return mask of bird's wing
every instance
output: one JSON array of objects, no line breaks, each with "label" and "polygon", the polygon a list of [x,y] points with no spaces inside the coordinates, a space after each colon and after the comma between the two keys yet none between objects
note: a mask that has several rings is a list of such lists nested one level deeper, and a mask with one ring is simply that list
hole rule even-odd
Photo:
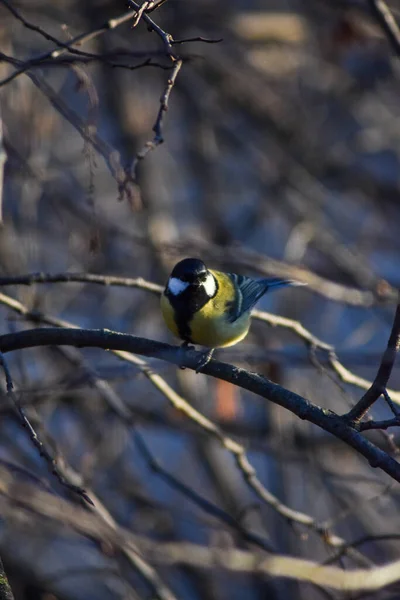
[{"label": "bird's wing", "polygon": [[289,285],[296,285],[297,282],[275,278],[271,278],[256,280],[238,274],[228,273],[228,275],[232,281],[236,291],[234,300],[230,303],[229,312],[229,320],[233,322],[246,312],[251,310],[260,298],[271,288],[281,287]]}]

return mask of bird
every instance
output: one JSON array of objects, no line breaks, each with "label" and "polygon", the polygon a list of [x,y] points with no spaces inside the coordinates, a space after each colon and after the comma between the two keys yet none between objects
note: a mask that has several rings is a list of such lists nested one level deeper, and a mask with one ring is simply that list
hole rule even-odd
[{"label": "bird", "polygon": [[198,373],[211,359],[215,349],[232,346],[244,339],[248,333],[251,321],[251,311],[260,298],[268,291],[276,288],[303,284],[295,280],[275,278],[255,279],[234,273],[227,273],[207,268],[204,262],[197,258],[185,258],[174,266],[161,297],[161,310],[165,323],[172,333],[183,341],[182,348],[193,344],[207,347],[195,369]]}]

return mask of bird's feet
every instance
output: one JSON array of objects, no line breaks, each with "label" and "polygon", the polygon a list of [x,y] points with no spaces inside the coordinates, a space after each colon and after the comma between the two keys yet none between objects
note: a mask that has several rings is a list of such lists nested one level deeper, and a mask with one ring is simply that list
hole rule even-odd
[{"label": "bird's feet", "polygon": [[212,357],[214,352],[214,348],[212,348],[205,352],[204,352],[199,360],[195,370],[197,374],[198,373],[209,363]]},{"label": "bird's feet", "polygon": [[[201,371],[209,362],[213,356],[214,348],[209,349],[203,352],[196,366],[195,371],[197,373],[201,372]],[[194,347],[189,342],[185,341],[181,345],[181,350],[194,349]],[[186,370],[186,366],[180,365],[179,369]],[[183,359],[183,352],[182,357]]]}]

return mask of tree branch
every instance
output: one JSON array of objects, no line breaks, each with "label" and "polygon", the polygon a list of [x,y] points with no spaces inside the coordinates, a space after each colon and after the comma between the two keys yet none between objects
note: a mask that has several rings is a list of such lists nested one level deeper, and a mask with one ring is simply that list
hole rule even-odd
[{"label": "tree branch", "polygon": [[371,11],[390,42],[396,54],[400,57],[400,29],[388,5],[382,0],[369,0]]},{"label": "tree branch", "polygon": [[375,379],[371,386],[359,401],[345,416],[349,421],[358,422],[368,411],[380,396],[386,392],[386,387],[389,380],[400,344],[400,301],[396,309],[391,332],[386,349],[382,356],[381,362]]},{"label": "tree branch", "polygon": [[[234,573],[251,573],[268,575],[272,577],[284,577],[312,583],[323,588],[328,587],[342,591],[378,590],[399,580],[400,566],[399,560],[369,569],[345,570],[337,567],[321,565],[313,561],[296,558],[291,556],[269,555],[263,552],[253,553],[245,550],[213,548],[185,542],[163,542],[136,535],[124,528],[112,525],[97,516],[60,498],[54,496],[29,484],[16,482],[5,468],[0,468],[0,510],[10,521],[23,511],[32,524],[39,522],[42,527],[43,518],[55,526],[68,527],[98,544],[128,552],[136,552],[137,546],[148,561],[166,566],[185,565],[200,569],[222,569]],[[157,598],[170,600],[175,597],[159,584],[154,591]]]},{"label": "tree branch", "polygon": [[0,560],[0,600],[14,600],[14,596],[7,577],[3,564],[1,557]]},{"label": "tree branch", "polygon": [[[164,291],[162,286],[145,280],[141,278],[132,278],[86,273],[75,273],[71,272],[54,274],[46,273],[36,273],[13,276],[0,276],[0,286],[44,284],[67,283],[75,282],[96,284],[108,286],[120,286],[140,289],[159,295]],[[361,389],[368,390],[371,386],[371,382],[355,374],[346,368],[339,360],[334,347],[314,335],[298,321],[263,311],[253,310],[252,317],[273,327],[280,327],[290,331],[305,343],[309,347],[326,352],[329,365],[342,381]],[[392,400],[400,405],[400,391],[390,389],[388,392]],[[8,300],[13,301],[10,297],[4,296],[5,304]],[[2,298],[0,293],[0,304]]]},{"label": "tree branch", "polygon": [[11,375],[8,366],[2,353],[0,351],[0,366],[5,374],[7,395],[11,402],[14,408],[20,424],[28,431],[30,439],[38,451],[41,457],[45,459],[51,472],[58,480],[60,484],[69,490],[77,494],[87,502],[92,505],[94,504],[84,489],[79,486],[73,484],[64,477],[58,468],[56,461],[38,435],[24,411],[19,401],[14,392],[14,387]]},{"label": "tree branch", "polygon": [[[241,473],[246,483],[263,502],[292,524],[297,523],[308,528],[315,533],[327,544],[335,548],[341,548],[345,543],[344,539],[333,532],[325,524],[321,524],[310,515],[293,509],[283,503],[262,484],[248,458],[244,447],[233,439],[226,435],[218,426],[195,409],[183,398],[158,374],[153,371],[144,360],[128,352],[113,350],[113,354],[123,360],[135,365],[158,391],[163,394],[169,403],[208,434],[214,436],[228,452],[232,454]],[[57,327],[72,328],[77,329],[74,325],[67,321],[41,313],[29,310],[25,305],[10,297],[0,293],[0,303],[29,319],[36,323],[42,323]],[[100,379],[89,372],[90,381],[119,417],[130,423],[132,415],[106,381]],[[144,289],[158,294],[162,287],[139,280],[128,279],[127,281],[140,288],[145,285]],[[349,550],[349,555],[360,564],[365,565],[368,561],[361,553]],[[99,278],[98,283],[105,283],[104,276],[92,275]],[[77,362],[75,357],[73,362],[82,366],[82,361]]]},{"label": "tree branch", "polygon": [[[396,481],[400,482],[400,464],[386,453],[361,436],[349,423],[347,419],[339,416],[327,409],[320,408],[301,396],[284,388],[262,376],[227,364],[213,360],[202,369],[205,374],[224,380],[256,394],[285,408],[299,417],[316,425],[339,438],[353,448],[367,459],[372,467],[381,469]],[[0,351],[4,353],[20,349],[51,345],[70,345],[80,347],[93,347],[130,352],[161,359],[173,364],[196,370],[201,353],[191,349],[184,351],[179,347],[126,334],[104,330],[38,328],[0,336]]]}]

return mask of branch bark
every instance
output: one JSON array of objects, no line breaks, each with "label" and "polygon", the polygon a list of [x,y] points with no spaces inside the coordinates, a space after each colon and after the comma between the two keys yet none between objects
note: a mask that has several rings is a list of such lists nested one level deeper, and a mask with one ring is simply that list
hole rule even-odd
[{"label": "branch bark", "polygon": [[347,413],[346,418],[350,421],[355,422],[359,422],[362,418],[381,395],[385,394],[387,385],[391,374],[400,344],[400,301],[397,306],[391,332],[386,349],[382,356],[381,362],[375,379],[371,386],[355,406]]},{"label": "branch bark", "polygon": [[14,600],[14,596],[6,575],[2,561],[0,557],[0,600]]},{"label": "branch bark", "polygon": [[[381,469],[396,481],[400,482],[400,464],[386,453],[364,438],[348,421],[346,416],[342,417],[327,409],[321,408],[296,393],[292,392],[256,373],[251,372],[212,359],[202,370],[206,374],[227,381],[285,408],[304,420],[311,422],[345,442],[368,460],[372,467]],[[104,330],[38,328],[0,336],[0,351],[4,353],[21,349],[51,345],[68,345],[80,347],[93,347],[130,352],[163,360],[173,364],[196,370],[201,353],[191,349],[185,351],[180,347],[121,333]]]}]

